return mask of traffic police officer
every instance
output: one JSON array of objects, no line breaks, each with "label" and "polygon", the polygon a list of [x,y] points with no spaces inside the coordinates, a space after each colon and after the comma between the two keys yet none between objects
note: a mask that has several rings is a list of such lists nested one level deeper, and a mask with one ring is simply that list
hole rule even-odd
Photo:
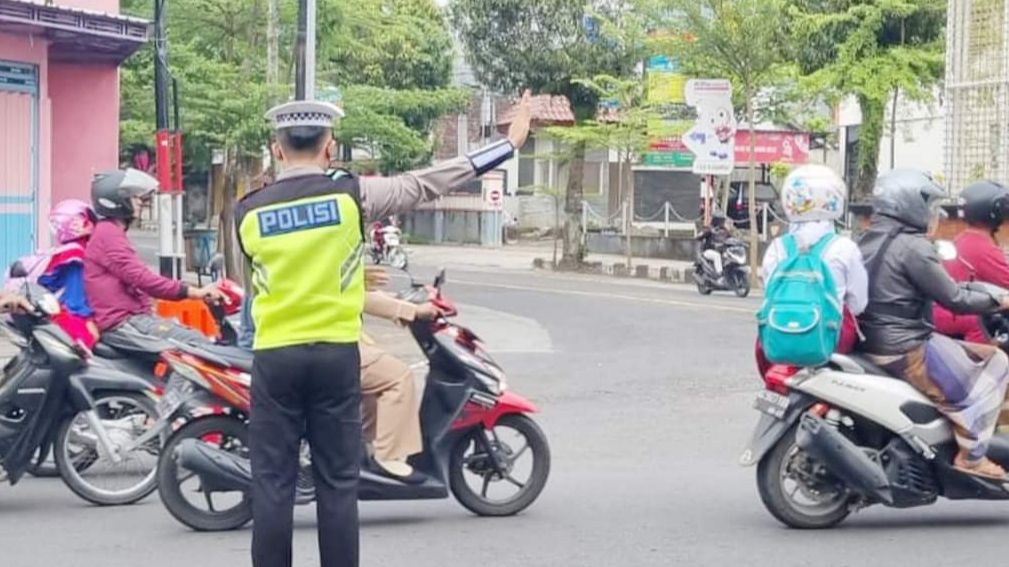
[{"label": "traffic police officer", "polygon": [[271,109],[266,115],[277,131],[272,151],[282,168],[276,182],[242,199],[235,210],[238,241],[252,267],[253,288],[252,317],[255,327],[250,428],[250,453],[253,476],[251,496],[254,520],[252,554],[254,567],[289,567],[292,563],[292,519],[301,437],[309,440],[315,481],[321,564],[326,567],[358,567],[359,561],[357,482],[363,453],[359,343],[365,291],[363,271],[363,222],[407,211],[502,164],[526,141],[530,119],[530,96],[526,93],[512,122],[508,137],[470,154],[432,167],[389,178],[359,178],[347,172],[325,173],[335,151],[331,124],[343,113],[331,104],[309,101],[290,102]]}]

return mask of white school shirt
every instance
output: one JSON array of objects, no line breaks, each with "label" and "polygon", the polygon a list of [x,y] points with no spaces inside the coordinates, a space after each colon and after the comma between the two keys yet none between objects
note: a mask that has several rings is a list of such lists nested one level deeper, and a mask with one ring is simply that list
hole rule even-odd
[{"label": "white school shirt", "polygon": [[[862,255],[856,243],[847,237],[838,235],[828,246],[822,255],[831,272],[837,289],[839,301],[849,309],[853,315],[860,315],[865,309],[868,302],[868,277],[864,265]],[[826,234],[834,231],[834,222],[830,220],[823,220],[789,224],[789,233],[795,236],[797,243],[800,247],[811,247]],[[761,277],[766,284],[777,266],[786,256],[782,237],[777,237],[766,251],[761,268]]]}]

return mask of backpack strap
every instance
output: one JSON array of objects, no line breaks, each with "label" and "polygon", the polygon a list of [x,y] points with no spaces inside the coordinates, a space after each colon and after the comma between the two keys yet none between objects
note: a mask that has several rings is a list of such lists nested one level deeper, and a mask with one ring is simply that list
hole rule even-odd
[{"label": "backpack strap", "polygon": [[786,258],[792,257],[798,254],[798,248],[796,240],[795,235],[790,233],[783,236],[781,241],[784,248]]},{"label": "backpack strap", "polygon": [[831,232],[824,235],[817,243],[813,245],[809,251],[809,253],[820,258],[833,241],[837,235]]}]

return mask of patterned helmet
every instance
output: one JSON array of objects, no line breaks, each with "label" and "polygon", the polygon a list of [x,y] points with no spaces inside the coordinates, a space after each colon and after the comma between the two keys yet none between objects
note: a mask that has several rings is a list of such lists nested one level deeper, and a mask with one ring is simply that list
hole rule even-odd
[{"label": "patterned helmet", "polygon": [[51,229],[55,237],[60,244],[66,244],[90,236],[93,231],[96,217],[94,212],[88,203],[74,199],[69,199],[58,203],[51,212],[49,218]]},{"label": "patterned helmet", "polygon": [[782,207],[790,222],[803,222],[823,220],[836,220],[843,215],[847,194],[847,188],[843,180],[831,169],[822,165],[804,165],[791,172],[787,177],[781,192]]}]

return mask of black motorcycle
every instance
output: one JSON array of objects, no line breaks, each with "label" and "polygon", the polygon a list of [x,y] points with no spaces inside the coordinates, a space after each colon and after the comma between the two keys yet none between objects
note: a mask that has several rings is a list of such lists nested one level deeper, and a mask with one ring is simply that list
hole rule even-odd
[{"label": "black motorcycle", "polygon": [[695,255],[693,277],[698,290],[703,295],[708,295],[715,291],[732,291],[739,297],[747,297],[750,291],[750,269],[747,264],[748,250],[748,244],[740,239],[730,238],[717,251],[721,254],[722,262],[722,273],[718,272],[713,262],[708,258],[704,256],[704,251],[698,245]]},{"label": "black motorcycle", "polygon": [[85,500],[102,505],[129,504],[146,497],[156,488],[156,463],[161,439],[145,434],[156,419],[155,392],[147,382],[90,358],[90,354],[49,319],[60,310],[58,301],[43,288],[30,284],[22,287],[22,294],[35,308],[34,313],[13,315],[0,327],[20,352],[4,366],[0,378],[0,478],[16,484],[51,444],[59,474],[70,489]]}]

